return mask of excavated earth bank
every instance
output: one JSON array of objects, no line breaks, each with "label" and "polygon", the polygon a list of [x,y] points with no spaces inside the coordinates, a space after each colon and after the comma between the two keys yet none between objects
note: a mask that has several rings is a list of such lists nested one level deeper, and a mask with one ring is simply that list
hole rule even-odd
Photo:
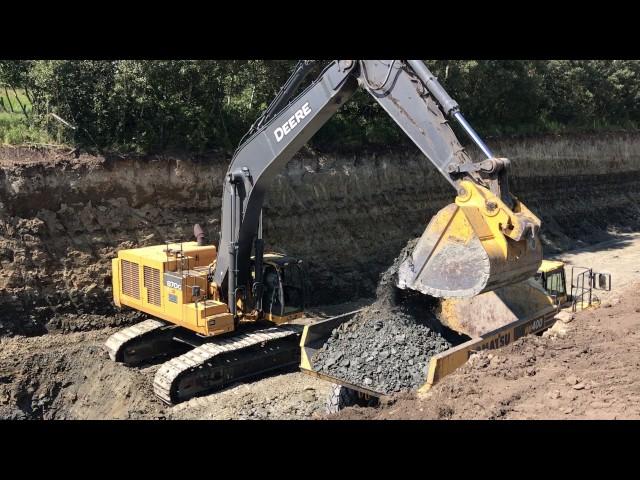
[{"label": "excavated earth bank", "polygon": [[[134,322],[138,317],[125,315],[116,321],[111,300],[110,260],[118,249],[191,238],[193,223],[205,225],[210,241],[218,241],[221,187],[229,158],[216,153],[200,157],[160,156],[149,158],[71,156],[50,151],[0,147],[0,334],[39,334],[54,330],[80,330]],[[306,154],[296,157],[275,181],[266,201],[264,234],[269,247],[305,260],[314,304],[334,303],[373,295],[380,275],[389,267],[408,239],[420,234],[433,214],[453,200],[453,190],[416,149],[408,152],[381,152],[349,156]],[[640,189],[640,134],[562,137],[490,142],[494,151],[513,160],[512,189],[543,221],[545,252],[551,253],[605,240],[614,232],[640,230],[640,208],[635,200]]]}]

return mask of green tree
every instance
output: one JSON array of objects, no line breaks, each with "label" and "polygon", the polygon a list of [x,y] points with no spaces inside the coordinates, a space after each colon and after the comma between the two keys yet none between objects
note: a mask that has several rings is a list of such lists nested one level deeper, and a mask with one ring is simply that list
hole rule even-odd
[{"label": "green tree", "polygon": [[[216,148],[231,152],[285,82],[296,62],[291,60],[235,60],[211,61],[167,60],[79,61],[0,61],[0,85],[24,89],[33,105],[33,118],[28,120],[62,141],[88,149],[112,151],[150,153],[172,150],[199,152]],[[640,62],[628,60],[428,60],[428,65],[459,104],[468,119],[483,136],[508,135],[591,129],[636,128],[640,118]],[[365,91],[359,91],[321,130],[311,142],[312,147],[324,150],[391,148],[408,145],[408,139]],[[78,127],[74,130],[55,120],[52,112]],[[315,73],[319,73],[325,62],[318,63]]]}]

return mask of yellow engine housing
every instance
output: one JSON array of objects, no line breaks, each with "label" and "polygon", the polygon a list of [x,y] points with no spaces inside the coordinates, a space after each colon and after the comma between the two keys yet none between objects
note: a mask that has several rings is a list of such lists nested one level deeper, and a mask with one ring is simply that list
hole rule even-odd
[{"label": "yellow engine housing", "polygon": [[[180,326],[205,336],[213,336],[234,331],[234,321],[226,303],[207,298],[209,287],[207,280],[209,266],[216,260],[216,246],[198,246],[197,242],[185,242],[128,249],[119,251],[117,258],[112,259],[112,279],[114,303],[118,306],[128,306]],[[201,295],[197,298],[192,296],[192,290],[194,286],[200,287]]]}]

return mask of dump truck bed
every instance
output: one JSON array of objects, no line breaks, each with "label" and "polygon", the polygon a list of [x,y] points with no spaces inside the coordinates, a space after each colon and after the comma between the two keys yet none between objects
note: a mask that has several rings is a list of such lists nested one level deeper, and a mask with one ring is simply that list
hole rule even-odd
[{"label": "dump truck bed", "polygon": [[384,393],[373,390],[366,387],[348,382],[340,378],[325,374],[315,369],[313,365],[313,357],[318,350],[326,343],[334,329],[353,318],[358,313],[363,309],[359,309],[354,311],[349,312],[313,323],[305,326],[303,332],[301,339],[301,361],[300,368],[302,372],[332,383],[339,384],[360,392],[367,395],[379,398],[383,397]]},{"label": "dump truck bed", "polygon": [[[478,351],[503,347],[524,336],[541,332],[549,328],[555,323],[558,309],[550,309],[543,311],[538,311],[532,316],[518,320],[502,327],[476,337],[434,356],[430,360],[427,374],[424,383],[416,389],[422,392],[426,391],[443,378],[464,364],[472,354]],[[361,309],[306,325],[301,338],[301,361],[300,368],[302,372],[333,383],[338,384],[372,397],[383,398],[385,394],[357,384],[318,371],[313,364],[313,356],[326,343],[334,329],[355,316]]]}]

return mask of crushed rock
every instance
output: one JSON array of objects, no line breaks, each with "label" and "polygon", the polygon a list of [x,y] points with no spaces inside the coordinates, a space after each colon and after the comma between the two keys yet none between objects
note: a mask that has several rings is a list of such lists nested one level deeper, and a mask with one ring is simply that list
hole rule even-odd
[{"label": "crushed rock", "polygon": [[432,310],[435,305],[434,301],[418,293],[399,291],[395,285],[395,277],[400,264],[413,249],[418,239],[413,239],[404,248],[391,267],[383,273],[376,292],[376,300],[350,320],[334,330],[325,345],[317,351],[312,360],[315,368],[322,372],[385,394],[390,394],[417,388],[426,381],[430,357],[451,348],[452,343],[443,337]]}]

